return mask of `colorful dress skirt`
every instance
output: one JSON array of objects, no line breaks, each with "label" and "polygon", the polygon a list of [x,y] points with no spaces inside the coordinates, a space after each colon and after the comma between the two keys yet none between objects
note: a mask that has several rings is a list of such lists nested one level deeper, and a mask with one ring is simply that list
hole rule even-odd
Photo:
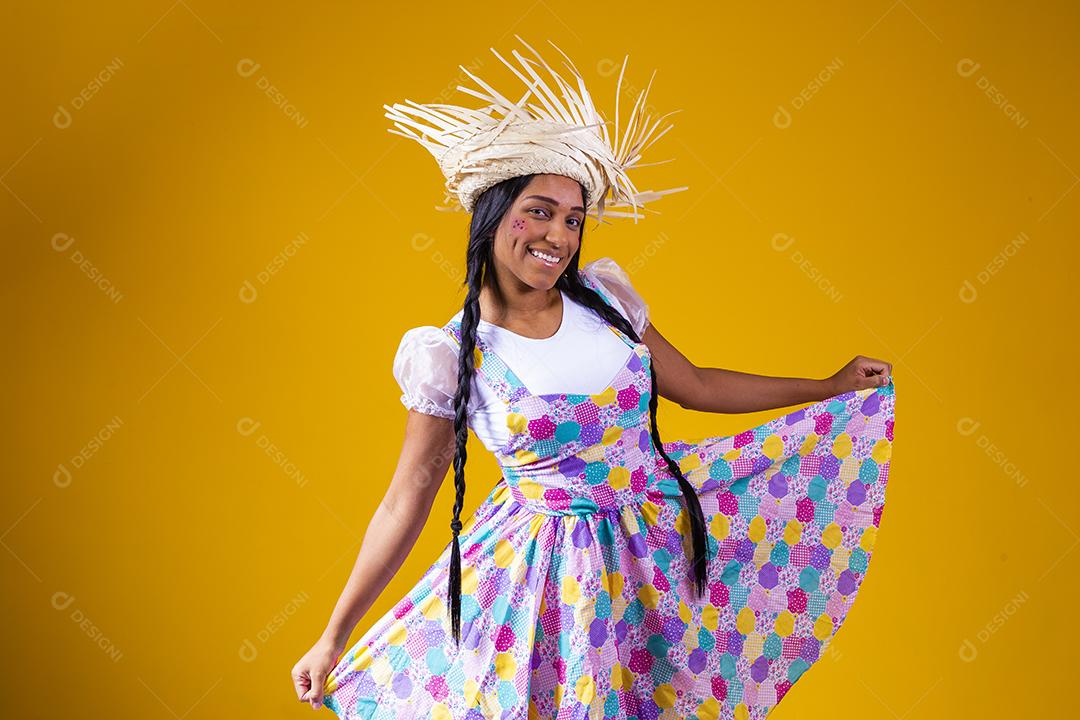
[{"label": "colorful dress skirt", "polygon": [[[848,614],[866,576],[884,505],[894,429],[894,384],[836,395],[734,435],[664,442],[664,448],[696,490],[707,525],[708,583],[704,595],[697,594],[688,562],[693,556],[689,516],[676,479],[652,444],[649,407],[651,385],[649,348],[607,325],[634,350],[608,388],[597,394],[532,394],[481,338],[477,342],[477,369],[508,405],[509,439],[497,455],[503,475],[461,530],[462,593],[460,646],[451,638],[448,608],[449,544],[408,594],[340,657],[325,683],[324,704],[344,720],[481,720],[676,719],[764,718],[825,651]],[[452,320],[443,329],[460,343],[460,325]]]}]

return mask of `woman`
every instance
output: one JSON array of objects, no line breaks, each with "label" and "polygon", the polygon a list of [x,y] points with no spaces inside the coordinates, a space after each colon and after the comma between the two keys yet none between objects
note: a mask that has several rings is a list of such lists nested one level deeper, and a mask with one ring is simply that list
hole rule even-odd
[{"label": "woman", "polygon": [[[880,519],[891,451],[894,400],[890,363],[858,356],[828,379],[774,378],[694,366],[657,331],[625,273],[608,257],[579,267],[584,219],[610,188],[592,169],[565,165],[566,152],[538,164],[538,149],[528,165],[553,172],[525,172],[515,151],[480,184],[457,169],[447,172],[448,184],[472,215],[466,260],[468,293],[461,311],[443,327],[423,326],[405,333],[394,366],[410,416],[398,469],[364,539],[355,567],[321,638],[292,670],[298,698],[316,707],[323,702],[343,718],[764,717],[821,653],[844,619],[862,582]],[[456,495],[450,544],[411,591],[346,653],[347,638],[411,549],[452,461]],[[736,413],[815,403],[738,435],[663,443],[655,417],[660,394],[688,409]],[[504,474],[467,523],[461,523],[468,427],[497,457]],[[633,209],[656,194],[623,192]]]}]

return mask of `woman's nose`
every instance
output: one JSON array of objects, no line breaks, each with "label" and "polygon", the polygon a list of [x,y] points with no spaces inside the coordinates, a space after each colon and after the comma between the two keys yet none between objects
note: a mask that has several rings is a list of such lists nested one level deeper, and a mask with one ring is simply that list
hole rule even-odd
[{"label": "woman's nose", "polygon": [[545,238],[561,251],[568,245],[569,241],[573,235],[574,231],[566,227],[553,227],[547,231]]}]

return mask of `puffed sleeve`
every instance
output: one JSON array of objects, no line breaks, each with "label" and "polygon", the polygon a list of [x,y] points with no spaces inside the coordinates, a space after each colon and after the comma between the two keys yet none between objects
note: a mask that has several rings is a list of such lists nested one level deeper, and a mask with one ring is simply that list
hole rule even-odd
[{"label": "puffed sleeve", "polygon": [[627,273],[611,257],[603,257],[586,264],[583,269],[602,285],[609,295],[613,297],[621,307],[622,313],[630,322],[640,338],[650,322],[648,306],[634,288]]},{"label": "puffed sleeve", "polygon": [[405,407],[427,414],[450,419],[455,418],[453,405],[457,382],[457,353],[446,333],[440,328],[433,326],[419,326],[405,332],[399,345],[393,364],[393,374],[403,392],[400,399]]}]

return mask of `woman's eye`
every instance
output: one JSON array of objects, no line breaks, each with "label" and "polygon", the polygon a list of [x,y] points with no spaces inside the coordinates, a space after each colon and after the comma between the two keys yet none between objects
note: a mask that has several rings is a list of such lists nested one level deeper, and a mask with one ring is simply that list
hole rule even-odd
[{"label": "woman's eye", "polygon": [[[545,218],[549,215],[546,210],[542,208],[531,208],[526,212],[533,213],[542,213]],[[576,218],[569,218],[569,221],[573,223],[572,227],[576,228],[580,225],[581,221]]]}]

